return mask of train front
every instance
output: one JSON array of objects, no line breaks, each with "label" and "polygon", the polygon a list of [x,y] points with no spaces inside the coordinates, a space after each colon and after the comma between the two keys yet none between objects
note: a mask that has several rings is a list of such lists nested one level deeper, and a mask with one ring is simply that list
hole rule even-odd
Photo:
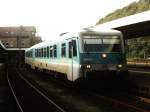
[{"label": "train front", "polygon": [[80,75],[81,73],[83,77],[88,78],[97,78],[108,79],[125,78],[127,74],[126,61],[126,59],[124,47],[124,43],[122,35],[119,31],[115,31],[113,32],[102,32],[98,33],[93,32],[83,33],[81,36],[80,41],[81,45],[80,50],[81,50],[80,57]]}]

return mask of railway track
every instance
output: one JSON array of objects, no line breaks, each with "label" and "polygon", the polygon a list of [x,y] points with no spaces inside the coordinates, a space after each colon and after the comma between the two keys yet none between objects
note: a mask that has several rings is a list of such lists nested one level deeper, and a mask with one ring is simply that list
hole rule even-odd
[{"label": "railway track", "polygon": [[149,98],[150,100],[150,68],[148,67],[146,68],[142,67],[144,68],[140,67],[129,67],[130,79],[129,79],[132,84],[131,91],[134,95],[135,92],[135,94],[139,94],[143,97]]},{"label": "railway track", "polygon": [[[110,104],[112,104],[110,105],[114,108],[120,108],[124,109],[123,108],[129,111],[134,112],[150,112],[142,108],[138,107],[135,105],[129,102],[126,102],[122,100],[120,100],[103,95],[99,94],[98,94],[94,92],[86,90],[83,90],[78,88],[78,89],[74,91],[77,92],[82,95],[84,96],[85,94],[89,97],[93,97],[93,99],[99,102],[100,101]],[[52,80],[51,79],[54,79],[52,78],[48,78],[49,76],[44,75],[43,80],[45,76],[45,78],[46,79],[50,79],[51,80],[52,82],[57,83],[62,86],[65,86],[70,89],[70,86],[66,85],[66,83],[64,83],[61,81],[56,79]],[[39,76],[43,76],[43,75],[41,75]]]},{"label": "railway track", "polygon": [[21,75],[19,71],[15,70],[13,70],[9,69],[8,71],[7,69],[7,79],[12,92],[17,103],[19,107],[21,112],[67,112],[64,109],[59,106],[53,101],[48,97],[40,91],[34,86],[29,82]]},{"label": "railway track", "polygon": [[111,105],[114,106],[116,108],[120,108],[121,107],[126,109],[130,111],[137,112],[149,112],[149,110],[146,110],[142,108],[138,107],[134,104],[133,104],[130,102],[115,98],[114,98],[107,96],[101,95],[97,93],[93,92],[88,92],[88,94],[92,96],[97,97],[97,99],[102,100],[113,104]]},{"label": "railway track", "polygon": [[[91,96],[96,100],[103,101],[107,103],[111,103],[112,105],[112,107],[117,108],[119,107],[128,109],[129,111],[142,112],[149,112],[149,111],[144,109],[137,106],[135,105],[137,104],[131,104],[133,103],[129,101],[131,100],[132,101],[131,99],[127,100],[126,99],[118,98],[115,96],[115,97],[112,95],[104,95],[104,93],[101,94],[101,90],[100,92],[96,92],[92,90],[81,88],[75,88],[71,86],[73,85],[67,85],[66,83],[60,82],[60,79],[59,82],[57,82],[57,79],[52,80],[56,83],[59,83],[59,84],[67,87],[70,88],[77,89],[74,91],[77,91],[84,95],[85,94],[89,96],[90,98]],[[119,92],[123,95],[121,96],[127,96],[125,97],[129,96],[133,98],[137,97],[135,98],[138,99],[140,101],[145,102],[150,104],[150,99],[138,96],[128,95],[130,94]],[[118,94],[119,96],[119,93],[115,93]]]}]

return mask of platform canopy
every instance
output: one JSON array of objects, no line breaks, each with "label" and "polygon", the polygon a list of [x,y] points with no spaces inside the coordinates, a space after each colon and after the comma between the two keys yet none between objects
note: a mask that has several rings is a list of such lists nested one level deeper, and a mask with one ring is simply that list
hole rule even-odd
[{"label": "platform canopy", "polygon": [[6,48],[5,47],[0,40],[0,53],[5,52],[6,52]]},{"label": "platform canopy", "polygon": [[123,35],[124,35],[125,39],[138,38],[136,37],[146,36],[150,36],[150,11],[147,11],[140,13],[129,16],[122,18],[112,21],[104,23],[105,24],[100,24],[96,26],[95,27],[99,29],[100,27],[100,29],[103,28],[107,28],[116,29],[120,31],[122,31]]}]

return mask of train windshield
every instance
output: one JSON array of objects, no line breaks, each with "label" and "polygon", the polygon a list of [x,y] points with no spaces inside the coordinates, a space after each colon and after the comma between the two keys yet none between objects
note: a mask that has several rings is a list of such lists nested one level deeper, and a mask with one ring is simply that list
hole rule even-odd
[{"label": "train windshield", "polygon": [[83,46],[84,52],[121,52],[121,43],[120,36],[83,36]]}]

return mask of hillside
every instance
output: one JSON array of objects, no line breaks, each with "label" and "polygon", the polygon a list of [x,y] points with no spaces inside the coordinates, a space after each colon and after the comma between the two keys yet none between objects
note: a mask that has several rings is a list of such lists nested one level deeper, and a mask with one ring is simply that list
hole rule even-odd
[{"label": "hillside", "polygon": [[[96,24],[96,25],[104,23],[110,21],[120,18],[124,17],[138,13],[145,11],[150,10],[150,0],[141,0],[138,2],[134,2],[127,6],[121,9],[119,9],[109,14],[105,17],[100,19]],[[127,40],[126,50],[127,52],[127,57],[130,58],[148,58],[150,55],[150,38],[148,37],[138,37],[140,38],[132,39]]]},{"label": "hillside", "polygon": [[117,10],[109,14],[105,17],[100,19],[96,24],[96,25],[104,23],[110,21],[120,18],[124,17],[138,13],[145,11],[150,10],[150,0],[141,0],[138,2],[134,2],[127,6],[121,9],[117,9]]}]

